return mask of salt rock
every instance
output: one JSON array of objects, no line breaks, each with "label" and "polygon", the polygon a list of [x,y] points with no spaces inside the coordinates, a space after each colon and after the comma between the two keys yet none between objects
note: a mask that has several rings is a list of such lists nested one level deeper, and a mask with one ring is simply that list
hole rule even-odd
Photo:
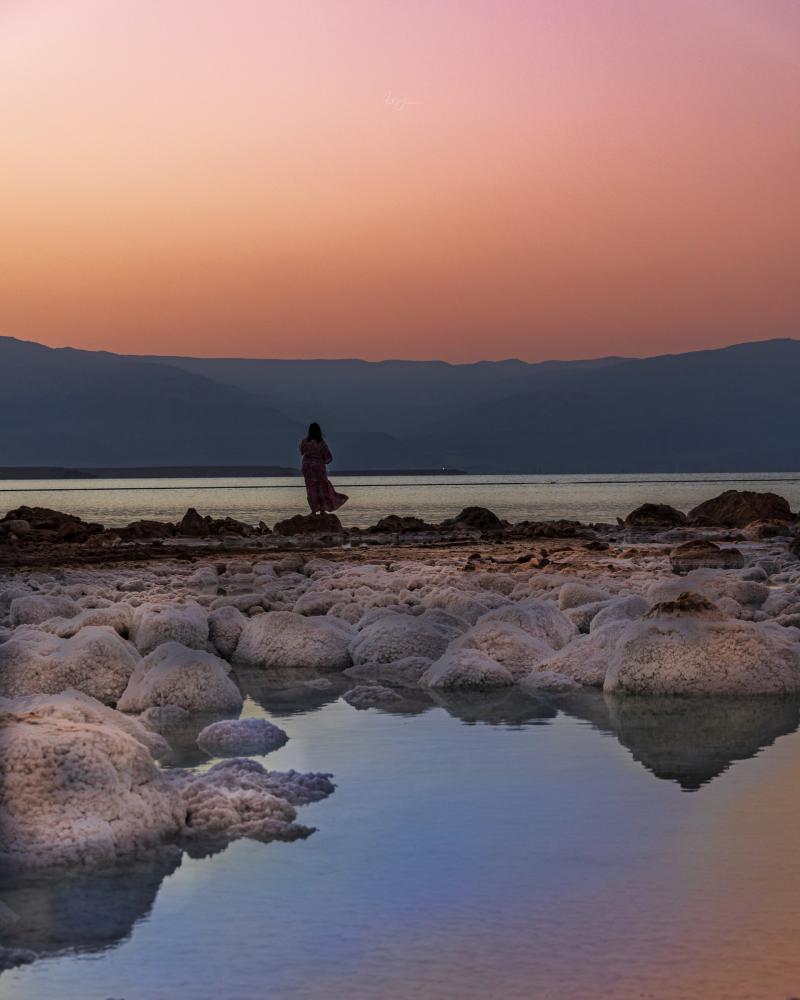
[{"label": "salt rock", "polygon": [[172,642],[194,649],[205,649],[208,641],[209,629],[207,612],[195,601],[184,604],[144,604],[135,609],[131,630],[131,639],[142,654],[150,653],[163,643]]},{"label": "salt rock", "polygon": [[650,603],[645,599],[637,595],[617,597],[611,601],[591,620],[590,631],[596,631],[613,622],[634,620],[639,618],[650,609]]},{"label": "salt rock", "polygon": [[74,617],[70,618],[57,617],[42,623],[41,628],[63,638],[68,638],[76,634],[82,629],[88,626],[108,626],[124,638],[128,637],[132,623],[133,609],[129,604],[123,602],[102,607],[86,608]]},{"label": "salt rock", "polygon": [[190,723],[191,716],[189,712],[177,705],[168,704],[164,705],[153,706],[145,710],[139,717],[139,721],[153,731],[161,734],[173,732],[182,729]]},{"label": "salt rock", "polygon": [[234,663],[244,667],[268,669],[288,669],[305,668],[326,671],[343,670],[352,663],[349,648],[357,633],[352,626],[331,616],[308,617],[286,611],[265,613],[249,620],[243,628],[234,656]]},{"label": "salt rock", "polygon": [[211,611],[208,617],[209,639],[220,656],[227,660],[231,659],[234,653],[247,619],[235,606],[223,606]]},{"label": "salt rock", "polygon": [[484,592],[477,594],[463,591],[454,587],[437,587],[430,591],[422,600],[425,607],[432,610],[443,610],[470,624],[474,624],[481,616],[494,607],[504,604],[505,600],[501,595]]},{"label": "salt rock", "polygon": [[592,620],[609,604],[610,598],[602,601],[579,606],[568,609],[564,613],[576,627],[580,633],[587,633],[590,631]]},{"label": "salt rock", "polygon": [[558,605],[560,610],[564,611],[581,606],[608,601],[611,596],[607,591],[578,582],[571,582],[563,584],[559,591]]},{"label": "salt rock", "polygon": [[507,604],[484,615],[479,621],[503,621],[515,625],[535,638],[543,639],[554,649],[559,649],[576,636],[577,628],[556,606],[553,602],[544,600],[529,600],[514,604]]},{"label": "salt rock", "polygon": [[448,690],[480,690],[510,686],[515,682],[508,669],[479,650],[475,649],[448,650],[440,659],[436,660],[421,678],[421,685],[429,687]]},{"label": "salt rock", "polygon": [[361,664],[348,668],[345,673],[356,680],[372,681],[392,687],[416,687],[421,677],[429,668],[433,661],[430,657],[410,656],[398,660],[381,663],[369,663]]},{"label": "salt rock", "polygon": [[118,704],[119,710],[127,712],[140,712],[152,706],[177,705],[189,712],[218,711],[239,711],[243,703],[241,693],[228,675],[228,664],[216,656],[200,650],[190,649],[175,642],[169,642],[161,645],[139,662]]},{"label": "salt rock", "polygon": [[24,584],[15,584],[0,590],[0,614],[4,614],[9,611],[11,603],[15,598],[27,596],[32,593],[32,588]]},{"label": "salt rock", "polygon": [[13,697],[36,694],[57,694],[67,688],[72,688],[108,704],[113,704],[120,698],[140,660],[137,651],[109,627],[88,626],[66,640],[32,628],[17,629],[8,641],[0,645],[0,696]]},{"label": "salt rock", "polygon": [[380,685],[372,684],[356,685],[342,696],[345,701],[357,710],[363,710],[389,703],[401,701],[401,697],[394,689]]},{"label": "salt rock", "polygon": [[350,647],[353,664],[390,662],[413,656],[423,656],[433,660],[441,656],[457,633],[453,629],[423,615],[417,616],[392,612],[381,615],[360,631]]},{"label": "salt rock", "polygon": [[490,620],[482,619],[462,636],[451,644],[450,649],[478,649],[505,667],[515,681],[519,681],[552,656],[554,650],[545,640],[532,635],[515,625],[505,621]]},{"label": "salt rock", "polygon": [[68,692],[52,698],[0,700],[0,785],[4,791],[0,805],[0,863],[35,868],[71,865],[102,865],[157,848],[181,830],[186,812],[183,800],[156,765],[147,746],[155,736],[136,723],[88,698]]},{"label": "salt rock", "polygon": [[208,754],[214,756],[264,755],[278,749],[288,741],[288,735],[279,727],[262,718],[254,718],[218,721],[206,726],[197,737],[197,745]]},{"label": "salt rock", "polygon": [[800,688],[800,646],[776,626],[726,619],[712,603],[698,595],[686,593],[675,601],[656,605],[643,620],[629,624],[619,638],[605,679],[604,690],[608,692],[649,695],[713,696],[726,695],[795,694]]},{"label": "salt rock", "polygon": [[602,686],[616,643],[627,625],[623,620],[609,624],[586,635],[579,635],[558,651],[541,666],[543,671],[559,673],[569,677],[584,686]]},{"label": "salt rock", "polygon": [[567,693],[580,689],[581,685],[573,679],[564,674],[552,671],[534,671],[521,681],[520,687],[534,695],[542,693],[556,694]]},{"label": "salt rock", "polygon": [[684,543],[671,550],[669,558],[672,570],[676,573],[685,573],[698,568],[731,569],[741,569],[744,565],[744,558],[740,550],[732,547],[724,548],[709,540],[697,540]]},{"label": "salt rock", "polygon": [[66,596],[38,594],[34,593],[13,598],[10,604],[10,616],[11,624],[15,626],[26,624],[39,624],[49,619],[57,617],[64,618],[71,618],[78,614],[81,609],[75,601]]}]

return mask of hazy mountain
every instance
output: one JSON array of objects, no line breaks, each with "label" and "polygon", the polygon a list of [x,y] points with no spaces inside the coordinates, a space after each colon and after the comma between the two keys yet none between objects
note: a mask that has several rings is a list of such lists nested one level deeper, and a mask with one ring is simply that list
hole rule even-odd
[{"label": "hazy mountain", "polygon": [[787,470],[800,468],[796,428],[800,425],[800,341],[779,340],[739,345],[725,349],[643,359],[606,358],[587,361],[528,364],[518,360],[462,365],[434,362],[301,361],[130,357],[101,352],[51,348],[0,337],[0,418],[10,431],[0,438],[0,465],[297,464],[297,442],[310,419],[320,419],[331,438],[339,468],[461,467],[477,471],[541,472]]}]

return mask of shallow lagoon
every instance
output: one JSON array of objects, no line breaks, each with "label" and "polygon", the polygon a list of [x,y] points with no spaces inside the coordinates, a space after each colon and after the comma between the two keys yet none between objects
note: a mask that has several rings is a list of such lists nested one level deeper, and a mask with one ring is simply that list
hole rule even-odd
[{"label": "shallow lagoon", "polygon": [[[786,997],[800,992],[800,955],[795,944],[800,902],[798,705],[791,701],[712,702],[611,700],[593,692],[540,702],[514,691],[445,698],[416,692],[394,712],[357,711],[338,699],[339,687],[301,697],[242,682],[250,694],[243,715],[263,714],[288,730],[290,743],[263,760],[271,769],[332,770],[339,788],[331,798],[301,810],[301,820],[319,828],[309,839],[289,844],[238,841],[214,857],[130,868],[102,876],[20,884],[4,897],[35,933],[18,926],[15,943],[59,955],[0,976],[3,1000],[215,998],[536,997]],[[205,766],[187,743],[172,762]]]}]

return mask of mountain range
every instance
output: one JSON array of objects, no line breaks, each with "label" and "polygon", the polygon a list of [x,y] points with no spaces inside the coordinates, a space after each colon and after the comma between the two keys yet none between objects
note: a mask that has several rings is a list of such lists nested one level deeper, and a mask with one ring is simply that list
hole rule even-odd
[{"label": "mountain range", "polygon": [[611,357],[582,361],[528,363],[518,360],[457,364],[435,361],[287,360],[129,356],[68,348],[54,348],[0,336],[0,420],[6,431],[0,438],[0,466],[268,465],[298,466],[297,445],[310,419],[321,422],[340,469],[458,468],[478,473],[527,473],[788,471],[800,468],[800,340],[784,339],[740,344],[725,348],[639,359]]}]

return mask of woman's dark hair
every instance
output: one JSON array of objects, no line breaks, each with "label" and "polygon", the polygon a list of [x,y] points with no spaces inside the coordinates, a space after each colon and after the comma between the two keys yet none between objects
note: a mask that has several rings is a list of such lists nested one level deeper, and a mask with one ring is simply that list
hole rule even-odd
[{"label": "woman's dark hair", "polygon": [[320,442],[322,441],[322,434],[320,426],[317,422],[311,422],[308,429],[307,439],[310,440]]}]

